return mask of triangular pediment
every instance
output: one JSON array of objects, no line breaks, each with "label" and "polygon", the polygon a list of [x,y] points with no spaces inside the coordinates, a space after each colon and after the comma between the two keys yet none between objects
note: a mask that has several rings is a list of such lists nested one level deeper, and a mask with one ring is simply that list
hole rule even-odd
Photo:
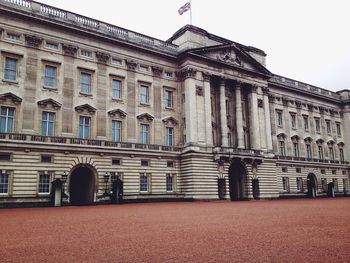
[{"label": "triangular pediment", "polygon": [[139,121],[145,121],[149,122],[153,121],[154,117],[151,115],[147,113],[145,113],[138,115],[137,118]]},{"label": "triangular pediment", "polygon": [[96,111],[96,109],[90,105],[88,104],[82,104],[84,105],[77,106],[76,105],[75,110],[80,113],[83,113],[85,111],[91,114],[94,114]]},{"label": "triangular pediment", "polygon": [[179,123],[178,122],[174,117],[168,117],[162,120],[165,125],[170,125],[175,126]]},{"label": "triangular pediment", "polygon": [[238,47],[233,43],[229,43],[231,44],[226,44],[222,45],[207,47],[194,49],[189,52],[190,53],[201,56],[202,58],[207,59],[230,66],[266,75],[271,75],[271,73],[261,64],[244,50]]},{"label": "triangular pediment", "polygon": [[127,113],[120,109],[115,109],[110,111],[109,110],[108,115],[113,116],[118,116],[118,114],[120,118],[125,118],[127,114]]},{"label": "triangular pediment", "polygon": [[55,109],[60,109],[62,105],[62,104],[51,98],[47,98],[49,99],[42,100],[37,102],[37,103],[40,107],[45,108],[49,105],[50,105]]},{"label": "triangular pediment", "polygon": [[16,105],[21,103],[22,102],[22,98],[21,98],[14,94],[10,92],[6,93],[0,94],[0,101],[5,101],[9,100],[10,101],[14,104],[16,104]]}]

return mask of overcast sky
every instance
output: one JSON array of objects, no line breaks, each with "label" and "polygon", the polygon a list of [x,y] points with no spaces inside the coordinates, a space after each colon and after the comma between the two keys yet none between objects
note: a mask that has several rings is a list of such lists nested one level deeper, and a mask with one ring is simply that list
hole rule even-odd
[{"label": "overcast sky", "polygon": [[[200,27],[212,33],[246,45],[254,46],[263,50],[267,53],[267,68],[274,73],[332,90],[350,89],[350,18],[347,0],[296,0],[290,1],[284,0],[192,0],[193,25]],[[38,0],[41,2],[103,21],[164,40],[168,39],[173,33],[190,21],[189,11],[181,16],[176,11],[188,0],[115,0],[83,1],[61,0]]]}]

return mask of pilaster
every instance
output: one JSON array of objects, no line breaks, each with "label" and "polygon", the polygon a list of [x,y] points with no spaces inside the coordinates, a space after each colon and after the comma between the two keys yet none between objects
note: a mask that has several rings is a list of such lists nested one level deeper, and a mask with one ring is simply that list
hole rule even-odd
[{"label": "pilaster", "polygon": [[243,122],[242,108],[241,89],[241,82],[237,82],[235,89],[236,109],[236,122],[237,142],[237,148],[240,149],[244,149],[245,147],[244,137]]},{"label": "pilaster", "polygon": [[255,150],[260,150],[261,146],[260,145],[260,131],[258,113],[257,91],[257,86],[251,86],[251,91],[248,97],[249,99],[249,117],[250,123],[249,128],[250,132],[251,148]]},{"label": "pilaster", "polygon": [[205,128],[206,136],[206,145],[210,147],[211,146],[213,146],[213,142],[212,123],[212,116],[211,101],[210,82],[210,75],[206,73],[202,73],[203,80],[204,86],[204,91],[205,111],[205,124],[206,130]]},{"label": "pilaster", "polygon": [[272,139],[271,122],[271,117],[270,110],[268,93],[269,89],[267,88],[263,88],[263,100],[265,120],[266,132],[266,143],[268,153],[273,151]]},{"label": "pilaster", "polygon": [[221,79],[220,84],[220,124],[221,140],[221,144],[223,147],[227,147],[228,145],[228,137],[227,133],[228,133],[227,121],[226,102],[225,83],[225,79]]}]

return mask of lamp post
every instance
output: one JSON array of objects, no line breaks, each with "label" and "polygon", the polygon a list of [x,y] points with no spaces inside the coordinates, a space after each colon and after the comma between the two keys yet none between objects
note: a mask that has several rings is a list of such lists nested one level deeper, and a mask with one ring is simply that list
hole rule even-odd
[{"label": "lamp post", "polygon": [[66,171],[64,171],[61,177],[62,185],[62,196],[63,198],[67,198],[67,196],[65,192],[65,184],[67,180],[68,174]]},{"label": "lamp post", "polygon": [[108,189],[109,174],[107,171],[104,175],[104,181],[106,185],[105,187],[105,191],[103,195],[106,196],[110,195],[108,194],[108,190],[107,187]]}]

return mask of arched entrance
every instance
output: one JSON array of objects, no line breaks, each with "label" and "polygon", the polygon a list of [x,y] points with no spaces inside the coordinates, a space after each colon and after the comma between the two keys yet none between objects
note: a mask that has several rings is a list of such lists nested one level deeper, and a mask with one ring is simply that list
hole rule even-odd
[{"label": "arched entrance", "polygon": [[307,181],[308,197],[313,198],[315,198],[317,195],[317,181],[316,176],[312,173],[310,173],[307,177]]},{"label": "arched entrance", "polygon": [[70,204],[75,205],[87,205],[92,204],[94,200],[95,184],[95,169],[88,165],[81,165],[74,168],[73,169],[70,176],[69,187]]},{"label": "arched entrance", "polygon": [[234,160],[233,158],[231,165],[229,169],[229,181],[230,199],[233,200],[240,200],[244,199],[245,193],[245,189],[244,184],[245,186],[246,169],[245,164],[239,158],[235,158]]}]

